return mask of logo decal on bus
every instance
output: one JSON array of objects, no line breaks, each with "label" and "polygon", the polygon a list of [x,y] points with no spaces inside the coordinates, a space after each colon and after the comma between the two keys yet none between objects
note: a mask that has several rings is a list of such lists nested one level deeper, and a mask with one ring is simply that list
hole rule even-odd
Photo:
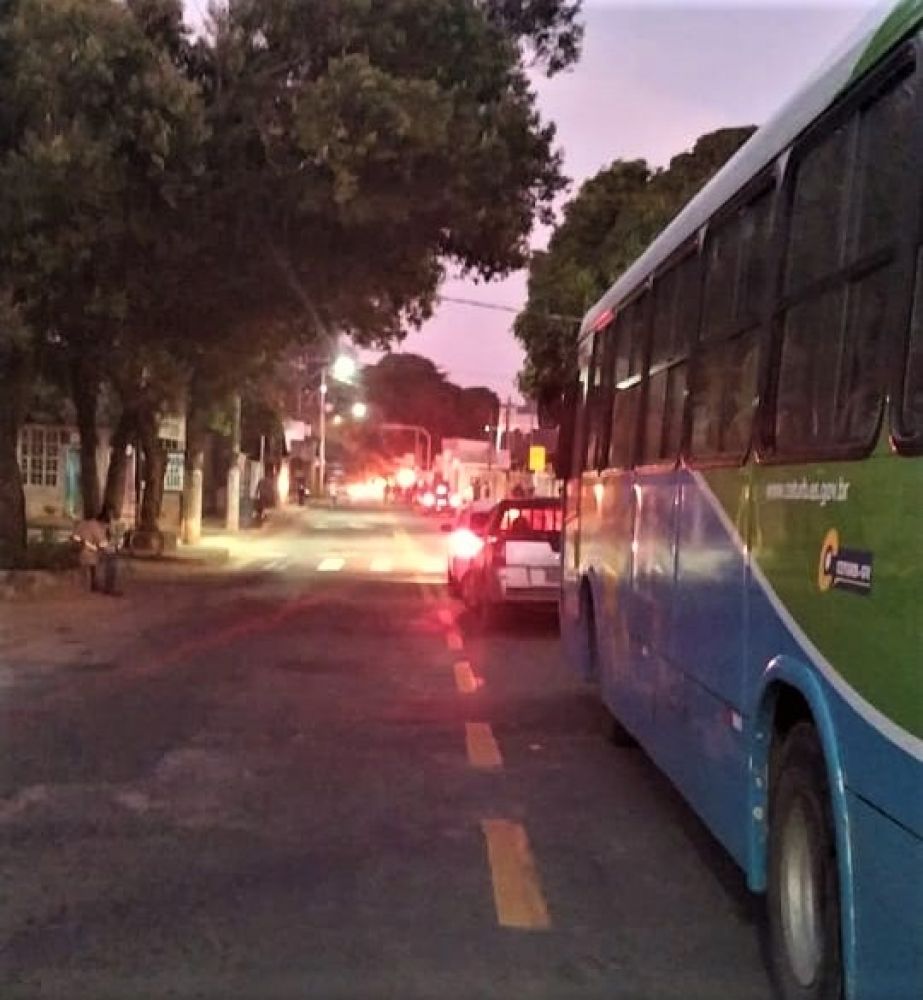
[{"label": "logo decal on bus", "polygon": [[871,592],[872,578],[873,556],[871,552],[841,547],[837,529],[830,529],[825,536],[820,553],[817,582],[820,590],[825,591],[834,588],[865,596]]}]

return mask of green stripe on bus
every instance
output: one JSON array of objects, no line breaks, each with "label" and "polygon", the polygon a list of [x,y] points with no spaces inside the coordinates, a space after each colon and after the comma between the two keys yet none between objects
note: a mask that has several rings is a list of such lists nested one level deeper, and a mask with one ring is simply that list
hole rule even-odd
[{"label": "green stripe on bus", "polygon": [[[791,466],[762,466],[706,472],[706,480],[738,533],[737,545],[746,537],[753,558],[785,609],[841,678],[883,715],[914,736],[923,739],[923,537],[919,530],[919,509],[923,488],[923,461],[878,453],[863,461]],[[872,565],[871,589],[867,596],[846,588],[823,588],[818,572],[825,541],[832,530],[836,531],[840,547],[867,555]],[[755,492],[751,504],[747,503],[747,486]],[[753,522],[747,526],[748,508]],[[814,499],[808,498],[817,483]]]},{"label": "green stripe on bus", "polygon": [[901,0],[888,15],[876,31],[858,61],[853,71],[852,80],[857,79],[870,69],[897,43],[916,28],[923,20],[923,0]]}]

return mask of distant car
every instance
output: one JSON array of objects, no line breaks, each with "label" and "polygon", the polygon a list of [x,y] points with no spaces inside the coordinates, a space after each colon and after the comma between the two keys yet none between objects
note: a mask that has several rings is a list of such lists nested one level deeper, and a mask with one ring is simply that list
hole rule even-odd
[{"label": "distant car", "polygon": [[452,514],[462,506],[458,494],[451,493],[446,483],[439,483],[433,486],[422,489],[417,495],[417,502],[424,514]]},{"label": "distant car", "polygon": [[473,610],[482,624],[486,626],[492,623],[503,609],[513,605],[557,606],[561,576],[560,556],[563,509],[561,501],[555,498],[536,498],[520,499],[508,498],[496,504],[489,517],[483,544],[472,561],[462,586],[462,596],[469,608]]},{"label": "distant car", "polygon": [[448,548],[447,583],[451,593],[460,596],[465,578],[474,560],[483,547],[485,535],[490,515],[494,508],[495,502],[487,500],[469,503],[461,508],[455,521],[450,525],[445,525],[443,529],[449,531]]}]

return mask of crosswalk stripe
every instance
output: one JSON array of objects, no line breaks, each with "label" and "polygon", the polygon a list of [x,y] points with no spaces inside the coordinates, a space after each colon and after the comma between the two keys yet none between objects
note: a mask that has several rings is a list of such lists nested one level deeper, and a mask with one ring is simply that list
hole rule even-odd
[{"label": "crosswalk stripe", "polygon": [[336,572],[342,569],[345,564],[345,559],[338,557],[326,557],[318,564],[317,569],[320,572]]}]

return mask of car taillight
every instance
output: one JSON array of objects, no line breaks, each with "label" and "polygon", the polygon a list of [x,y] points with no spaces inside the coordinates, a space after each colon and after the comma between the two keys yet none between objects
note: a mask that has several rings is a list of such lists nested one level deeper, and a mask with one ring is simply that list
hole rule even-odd
[{"label": "car taillight", "polygon": [[460,528],[453,532],[449,540],[450,550],[455,557],[466,559],[472,559],[482,550],[484,543],[482,539],[466,528]]}]

